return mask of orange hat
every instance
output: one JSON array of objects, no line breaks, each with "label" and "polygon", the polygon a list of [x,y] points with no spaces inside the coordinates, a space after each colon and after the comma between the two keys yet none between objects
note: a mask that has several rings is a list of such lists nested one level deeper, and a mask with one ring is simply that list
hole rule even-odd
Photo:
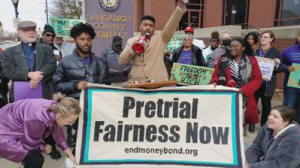
[{"label": "orange hat", "polygon": [[190,26],[189,26],[185,28],[184,32],[186,33],[190,33],[194,34],[194,28]]}]

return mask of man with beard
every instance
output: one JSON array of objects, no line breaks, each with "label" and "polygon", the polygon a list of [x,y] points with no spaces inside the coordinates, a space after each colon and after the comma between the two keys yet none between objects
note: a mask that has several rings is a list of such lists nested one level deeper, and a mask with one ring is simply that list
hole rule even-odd
[{"label": "man with beard", "polygon": [[[42,37],[40,40],[41,43],[51,46],[53,50],[54,58],[55,58],[57,62],[61,60],[62,56],[61,52],[54,46],[54,39],[56,35],[54,30],[52,26],[46,24],[44,27],[43,34],[42,32]],[[51,134],[49,137],[45,139],[45,143],[48,144],[52,146],[52,150],[50,154],[51,158],[54,159],[59,159],[61,156],[60,152],[56,149],[56,143]]]},{"label": "man with beard", "polygon": [[54,45],[54,39],[56,35],[54,30],[52,26],[46,24],[44,27],[44,31],[43,31],[41,40],[40,41],[41,43],[46,44],[52,47],[53,51],[53,55],[54,54],[56,60],[59,61],[62,59],[62,54]]},{"label": "man with beard", "polygon": [[52,49],[50,46],[37,42],[36,23],[29,21],[21,21],[17,26],[17,30],[21,43],[15,46],[9,48],[4,51],[3,55],[2,66],[4,75],[13,82],[12,86],[10,89],[10,97],[9,95],[10,102],[14,102],[14,93],[13,95],[14,87],[14,83],[18,81],[28,81],[31,88],[37,88],[41,83],[42,87],[42,97],[48,99],[52,99],[52,94],[54,93],[54,89],[52,81],[52,75],[54,74],[56,67],[56,63],[54,58]]},{"label": "man with beard", "polygon": [[110,84],[116,86],[125,86],[125,85],[128,80],[128,74],[130,70],[131,66],[131,63],[127,63],[126,65],[120,65],[118,61],[120,53],[122,52],[122,38],[118,36],[114,36],[112,41],[112,45],[111,48],[105,49],[101,57],[106,65],[108,66],[109,73],[107,79]]},{"label": "man with beard", "polygon": [[[53,77],[54,82],[57,90],[67,95],[65,96],[76,98],[74,99],[79,99],[81,90],[87,89],[87,83],[96,83],[101,84],[106,83],[105,79],[107,75],[107,67],[100,58],[94,55],[91,51],[92,45],[92,41],[96,35],[94,30],[91,25],[81,23],[74,26],[70,31],[70,35],[74,40],[76,44],[76,47],[71,55],[65,56],[60,62]],[[77,130],[77,123],[71,127],[68,127],[67,132],[68,135],[67,140],[71,146],[75,146],[76,136],[76,132],[73,136],[72,129]]]},{"label": "man with beard", "polygon": [[[173,13],[164,27],[162,31],[155,31],[155,17],[148,15],[143,16],[140,24],[139,29],[140,33],[136,36],[128,39],[127,44],[125,48],[121,54],[119,58],[119,64],[125,64],[129,61],[132,61],[132,67],[129,75],[130,81],[136,83],[159,82],[169,81],[168,75],[166,67],[164,63],[164,54],[165,48],[167,44],[175,32],[181,19],[185,12],[186,8],[183,0],[178,0],[178,6]],[[140,52],[138,45],[143,46],[144,52]]]},{"label": "man with beard", "polygon": [[[3,59],[2,63],[3,69],[3,74],[8,78],[14,82],[21,81],[29,81],[30,88],[37,88],[41,83],[43,94],[43,98],[52,99],[52,95],[54,92],[54,88],[52,80],[52,76],[55,72],[56,66],[52,48],[50,46],[37,42],[36,24],[31,21],[23,21],[18,24],[18,35],[21,41],[21,43],[16,46],[6,49],[3,55]],[[56,148],[55,140],[50,136],[44,140],[46,143],[51,145],[52,149],[50,153],[51,158],[56,159],[60,158],[62,156]],[[12,102],[14,99],[13,93],[14,88],[19,86],[13,84],[11,88],[10,95],[10,101]]]}]

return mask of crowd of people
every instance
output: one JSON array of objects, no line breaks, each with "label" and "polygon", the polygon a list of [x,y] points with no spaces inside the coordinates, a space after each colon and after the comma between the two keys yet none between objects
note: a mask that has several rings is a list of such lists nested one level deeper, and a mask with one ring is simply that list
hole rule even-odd
[{"label": "crowd of people", "polygon": [[[0,157],[16,162],[22,162],[25,168],[41,168],[44,161],[41,151],[47,153],[54,159],[60,158],[61,154],[56,148],[57,144],[75,164],[78,164],[70,147],[74,147],[76,142],[77,119],[81,110],[78,104],[81,90],[87,89],[88,83],[104,84],[125,87],[129,83],[151,83],[170,81],[170,72],[166,65],[177,63],[215,68],[210,83],[216,87],[220,85],[237,88],[243,96],[244,124],[248,125],[248,132],[255,133],[255,125],[260,121],[261,129],[253,143],[246,151],[247,168],[278,167],[287,167],[291,168],[300,165],[300,128],[296,121],[300,122],[300,89],[286,86],[289,73],[296,70],[291,64],[300,62],[300,34],[297,38],[295,45],[285,49],[282,53],[274,47],[275,37],[274,33],[269,30],[261,33],[251,32],[244,37],[232,37],[229,31],[212,32],[208,47],[202,49],[194,44],[194,31],[192,27],[186,27],[181,46],[173,52],[169,58],[165,59],[165,47],[175,32],[178,24],[187,9],[181,0],[162,31],[155,30],[155,17],[148,15],[142,16],[138,35],[129,39],[123,50],[123,39],[117,36],[113,37],[111,47],[96,55],[92,51],[92,42],[96,35],[92,26],[86,23],[77,24],[70,30],[70,35],[73,39],[73,43],[65,42],[62,37],[57,37],[52,26],[46,25],[40,39],[38,39],[35,22],[29,21],[23,21],[18,24],[17,30],[20,43],[0,53],[0,111]],[[14,94],[15,84],[20,81],[28,82],[29,87],[35,89],[42,85],[42,97],[34,99],[15,100]],[[286,74],[283,83],[284,93],[283,106],[273,107],[271,102],[276,86],[277,74],[282,72]],[[268,58],[274,60],[275,64],[271,80],[263,79],[256,57]],[[62,127],[67,126],[67,139],[64,138]],[[260,99],[263,109],[259,110],[258,103]],[[8,81],[12,83],[8,88]]]}]

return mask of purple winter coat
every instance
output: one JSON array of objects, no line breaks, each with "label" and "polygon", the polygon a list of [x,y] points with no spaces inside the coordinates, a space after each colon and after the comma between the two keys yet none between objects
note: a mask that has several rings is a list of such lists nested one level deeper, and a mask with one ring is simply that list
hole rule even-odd
[{"label": "purple winter coat", "polygon": [[40,99],[27,99],[8,104],[0,109],[0,157],[2,157],[15,162],[21,162],[25,157],[29,151],[36,150],[43,150],[46,145],[42,144],[43,139],[52,134],[54,139],[59,146],[64,150],[69,147],[63,133],[63,129],[55,123],[55,113],[48,111],[47,108],[48,107],[56,105],[56,102],[52,100]]}]

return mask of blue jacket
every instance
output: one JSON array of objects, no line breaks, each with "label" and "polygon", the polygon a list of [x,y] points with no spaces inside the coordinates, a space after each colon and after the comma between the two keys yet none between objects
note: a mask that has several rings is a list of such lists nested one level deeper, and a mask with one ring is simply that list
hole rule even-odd
[{"label": "blue jacket", "polygon": [[272,135],[273,131],[267,127],[267,124],[262,127],[254,141],[252,145],[247,149],[246,154],[246,158],[250,168],[295,168],[300,167],[300,128],[298,124],[292,123],[274,137]]}]

